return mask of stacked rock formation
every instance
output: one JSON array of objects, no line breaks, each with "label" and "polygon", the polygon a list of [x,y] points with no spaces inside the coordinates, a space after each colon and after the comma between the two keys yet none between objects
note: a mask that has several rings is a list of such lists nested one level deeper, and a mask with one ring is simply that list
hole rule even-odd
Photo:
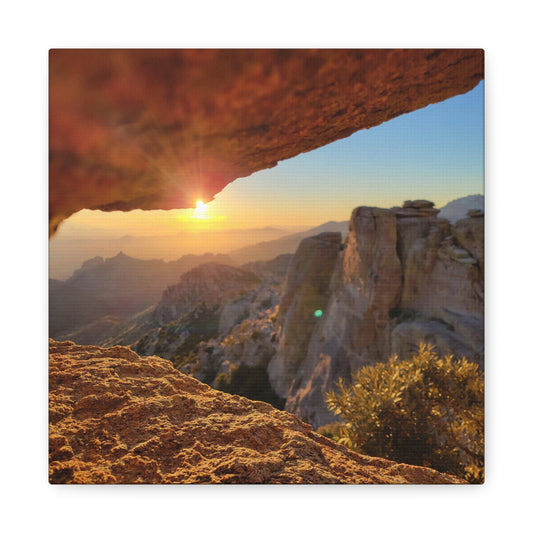
[{"label": "stacked rock formation", "polygon": [[[280,349],[277,356],[279,365],[291,366],[293,379],[288,388],[277,387],[279,391],[287,391],[285,408],[316,427],[333,421],[333,416],[325,405],[324,392],[334,387],[339,377],[347,378],[364,365],[387,360],[394,352],[402,358],[411,356],[420,342],[435,345],[439,354],[452,353],[470,358],[482,366],[484,345],[483,316],[484,301],[483,288],[483,218],[477,213],[452,225],[447,220],[437,218],[438,211],[429,200],[406,201],[402,207],[387,209],[360,207],[353,211],[345,250],[336,253],[336,266],[329,269],[328,303],[323,314],[301,340],[297,364],[289,353]],[[284,318],[281,337],[302,321],[304,309]],[[303,283],[291,297],[297,300],[299,292],[309,290]],[[277,376],[270,374],[274,387]]]},{"label": "stacked rock formation", "polygon": [[267,404],[219,392],[175,370],[169,362],[157,357],[142,358],[124,346],[105,349],[95,346],[78,346],[70,342],[50,342],[49,379],[49,443],[50,451],[49,474],[51,483],[302,483],[462,483],[458,479],[426,468],[401,464],[357,454],[312,431],[311,427],[289,413],[279,411]]}]

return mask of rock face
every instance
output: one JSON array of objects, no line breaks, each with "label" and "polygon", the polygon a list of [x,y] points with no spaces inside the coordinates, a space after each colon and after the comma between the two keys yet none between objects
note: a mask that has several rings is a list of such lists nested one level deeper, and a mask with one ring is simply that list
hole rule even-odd
[{"label": "rock face", "polygon": [[[287,395],[285,408],[316,427],[334,421],[324,402],[324,392],[332,388],[339,377],[347,378],[364,365],[385,361],[395,352],[402,358],[410,356],[420,342],[435,345],[438,353],[462,355],[472,359],[483,367],[484,336],[483,325],[483,218],[473,217],[461,220],[452,226],[447,220],[437,218],[438,212],[430,201],[408,201],[400,208],[385,209],[360,207],[353,211],[345,250],[340,253],[328,291],[330,295],[326,310],[300,345],[300,359]],[[281,339],[287,333],[283,325]],[[281,365],[284,353],[280,351]]]},{"label": "rock face", "polygon": [[275,409],[269,405],[216,391],[174,369],[168,362],[156,357],[142,358],[127,348],[117,347],[106,349],[95,346],[78,346],[70,342],[50,341],[49,369],[49,479],[52,484],[197,483],[418,483],[462,483],[458,479],[426,468],[407,465],[357,454],[312,431],[311,427],[292,415]]},{"label": "rock face", "polygon": [[[266,344],[257,341],[262,337],[263,328],[255,325],[266,317],[266,312],[269,318],[279,302],[281,287],[286,276],[286,269],[292,255],[275,258],[268,262],[260,262],[244,265],[242,269],[220,264],[205,264],[193,269],[182,276],[179,283],[168,288],[161,300],[147,320],[137,325],[132,324],[133,330],[127,333],[129,339],[137,331],[137,337],[132,341],[131,348],[141,355],[158,355],[172,361],[177,367],[211,384],[220,372],[226,372],[229,364],[249,364],[249,360],[256,360],[261,367],[267,365],[262,361],[268,353],[270,358],[277,343],[277,336],[274,344],[269,338]],[[236,337],[243,341],[245,334],[236,332],[243,321],[247,323],[246,329],[253,337],[253,342],[245,341],[242,350],[236,349]],[[243,360],[235,357],[240,351]]]},{"label": "rock face", "polygon": [[232,180],[275,165],[280,161],[311,150],[398,116],[471,90],[484,77],[483,50],[422,50],[113,50],[51,50],[49,68],[50,193],[49,198],[50,234],[54,233],[60,221],[83,208],[109,210],[192,208],[198,197],[208,200]]},{"label": "rock face", "polygon": [[221,305],[235,299],[238,295],[243,295],[260,284],[260,279],[251,272],[227,265],[215,263],[208,263],[199,266],[182,275],[178,284],[169,287],[164,292],[155,312],[156,318],[162,325],[178,318],[201,304],[211,307],[215,305]]},{"label": "rock face", "polygon": [[320,316],[327,305],[329,297],[329,287],[331,276],[341,249],[341,233],[324,233],[302,240],[291,263],[284,293],[279,306],[278,319],[283,326],[277,353],[271,360],[268,366],[268,374],[273,388],[279,396],[286,397],[301,362],[305,357],[307,346],[318,316]]}]

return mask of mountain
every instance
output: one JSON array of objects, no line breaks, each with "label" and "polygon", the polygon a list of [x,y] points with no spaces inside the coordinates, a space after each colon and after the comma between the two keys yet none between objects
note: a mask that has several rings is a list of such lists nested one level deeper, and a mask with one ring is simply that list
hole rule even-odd
[{"label": "mountain", "polygon": [[166,290],[152,313],[136,326],[139,333],[136,342],[131,342],[131,348],[141,355],[158,355],[172,361],[176,367],[188,372],[196,372],[199,379],[210,382],[209,376],[214,372],[213,377],[219,372],[215,369],[209,369],[201,364],[198,366],[198,349],[201,344],[215,339],[218,344],[231,331],[245,320],[263,315],[266,311],[277,305],[286,270],[290,257],[283,256],[265,264],[255,263],[247,268],[236,268],[232,266],[214,263],[208,263],[200,265],[182,275],[179,282]]},{"label": "mountain", "polygon": [[466,218],[469,210],[480,210],[484,213],[484,196],[479,194],[468,196],[451,201],[440,209],[439,218],[443,218],[447,219],[451,222],[454,223],[463,218]]},{"label": "mountain", "polygon": [[65,280],[70,277],[78,265],[95,256],[112,257],[122,252],[129,256],[145,260],[158,259],[166,261],[174,261],[187,254],[202,255],[206,253],[225,254],[230,250],[268,240],[276,239],[294,232],[294,230],[271,227],[201,231],[183,231],[168,235],[140,236],[129,235],[111,238],[101,237],[97,230],[93,231],[77,232],[69,230],[67,225],[66,229],[60,229],[57,235],[52,238],[49,245],[49,266],[51,278]]},{"label": "mountain", "polygon": [[348,232],[348,221],[338,222],[331,221],[305,231],[285,236],[278,239],[267,241],[244,247],[228,252],[228,255],[234,260],[236,264],[241,264],[253,261],[266,261],[283,254],[293,254],[296,250],[302,240],[308,237],[322,233],[329,232],[340,232],[344,240]]},{"label": "mountain", "polygon": [[[175,283],[183,273],[201,263],[216,260],[230,264],[232,259],[223,255],[205,254],[200,256],[190,255],[184,256],[176,261],[166,262],[162,260],[143,260],[130,257],[121,252],[114,257],[106,259],[98,256],[86,261],[67,281],[50,280],[49,291],[49,333],[51,337],[60,339],[71,338],[69,334],[97,320],[102,321],[106,316],[108,325],[117,319],[122,320],[145,309],[158,301],[167,286]],[[87,330],[82,338],[87,340]]]},{"label": "mountain", "polygon": [[264,484],[308,483],[422,484],[465,483],[454,477],[428,468],[400,464],[387,460],[360,455],[313,431],[311,427],[290,414],[278,410],[265,403],[217,391],[178,371],[167,361],[157,357],[142,358],[125,347],[104,348],[51,341],[49,347],[49,481],[53,484],[211,483]]},{"label": "mountain", "polygon": [[255,288],[260,284],[260,280],[255,274],[229,265],[214,263],[206,263],[198,266],[182,275],[178,283],[167,288],[164,292],[160,301],[155,310],[154,315],[161,325],[176,319],[200,305],[211,306],[220,306]]}]

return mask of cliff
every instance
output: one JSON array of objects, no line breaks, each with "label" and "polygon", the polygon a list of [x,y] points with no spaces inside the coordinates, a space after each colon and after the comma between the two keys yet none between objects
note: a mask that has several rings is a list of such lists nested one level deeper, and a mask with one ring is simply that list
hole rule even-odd
[{"label": "cliff", "polygon": [[267,404],[219,392],[175,370],[169,362],[157,357],[142,358],[127,348],[117,347],[106,349],[95,346],[79,346],[69,342],[50,341],[49,378],[49,477],[52,484],[146,483],[462,483],[458,479],[426,468],[407,465],[357,454],[312,431],[311,427],[289,413],[279,411]]},{"label": "cliff", "polygon": [[[484,335],[484,290],[483,267],[484,226],[482,214],[477,211],[453,225],[447,220],[437,218],[438,212],[430,201],[407,201],[402,207],[387,209],[360,207],[353,211],[345,250],[337,253],[336,262],[326,293],[330,294],[326,308],[302,341],[297,368],[292,370],[293,379],[286,396],[285,409],[317,427],[334,420],[324,401],[324,392],[332,388],[339,377],[347,378],[364,365],[385,361],[395,352],[402,358],[409,357],[420,342],[435,345],[439,354],[445,355],[449,353],[470,358],[483,367]],[[280,339],[304,320],[303,310],[285,318],[280,335]],[[280,350],[277,356],[281,364],[292,365],[295,359]],[[307,291],[309,287],[302,284],[297,292]]]},{"label": "cliff", "polygon": [[329,294],[328,289],[331,275],[341,248],[341,233],[333,232],[326,232],[302,240],[290,264],[284,293],[279,305],[278,319],[283,325],[277,351],[268,366],[269,379],[278,396],[286,397],[301,362],[305,356],[307,345],[317,319],[316,315],[321,313],[327,305]]}]

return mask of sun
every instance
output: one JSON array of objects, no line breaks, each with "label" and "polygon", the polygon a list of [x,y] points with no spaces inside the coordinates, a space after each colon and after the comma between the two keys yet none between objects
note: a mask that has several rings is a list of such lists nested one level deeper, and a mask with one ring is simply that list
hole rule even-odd
[{"label": "sun", "polygon": [[202,200],[198,200],[196,203],[196,207],[194,213],[194,217],[197,218],[205,218],[207,212],[207,208],[208,208],[207,204],[204,204]]}]

